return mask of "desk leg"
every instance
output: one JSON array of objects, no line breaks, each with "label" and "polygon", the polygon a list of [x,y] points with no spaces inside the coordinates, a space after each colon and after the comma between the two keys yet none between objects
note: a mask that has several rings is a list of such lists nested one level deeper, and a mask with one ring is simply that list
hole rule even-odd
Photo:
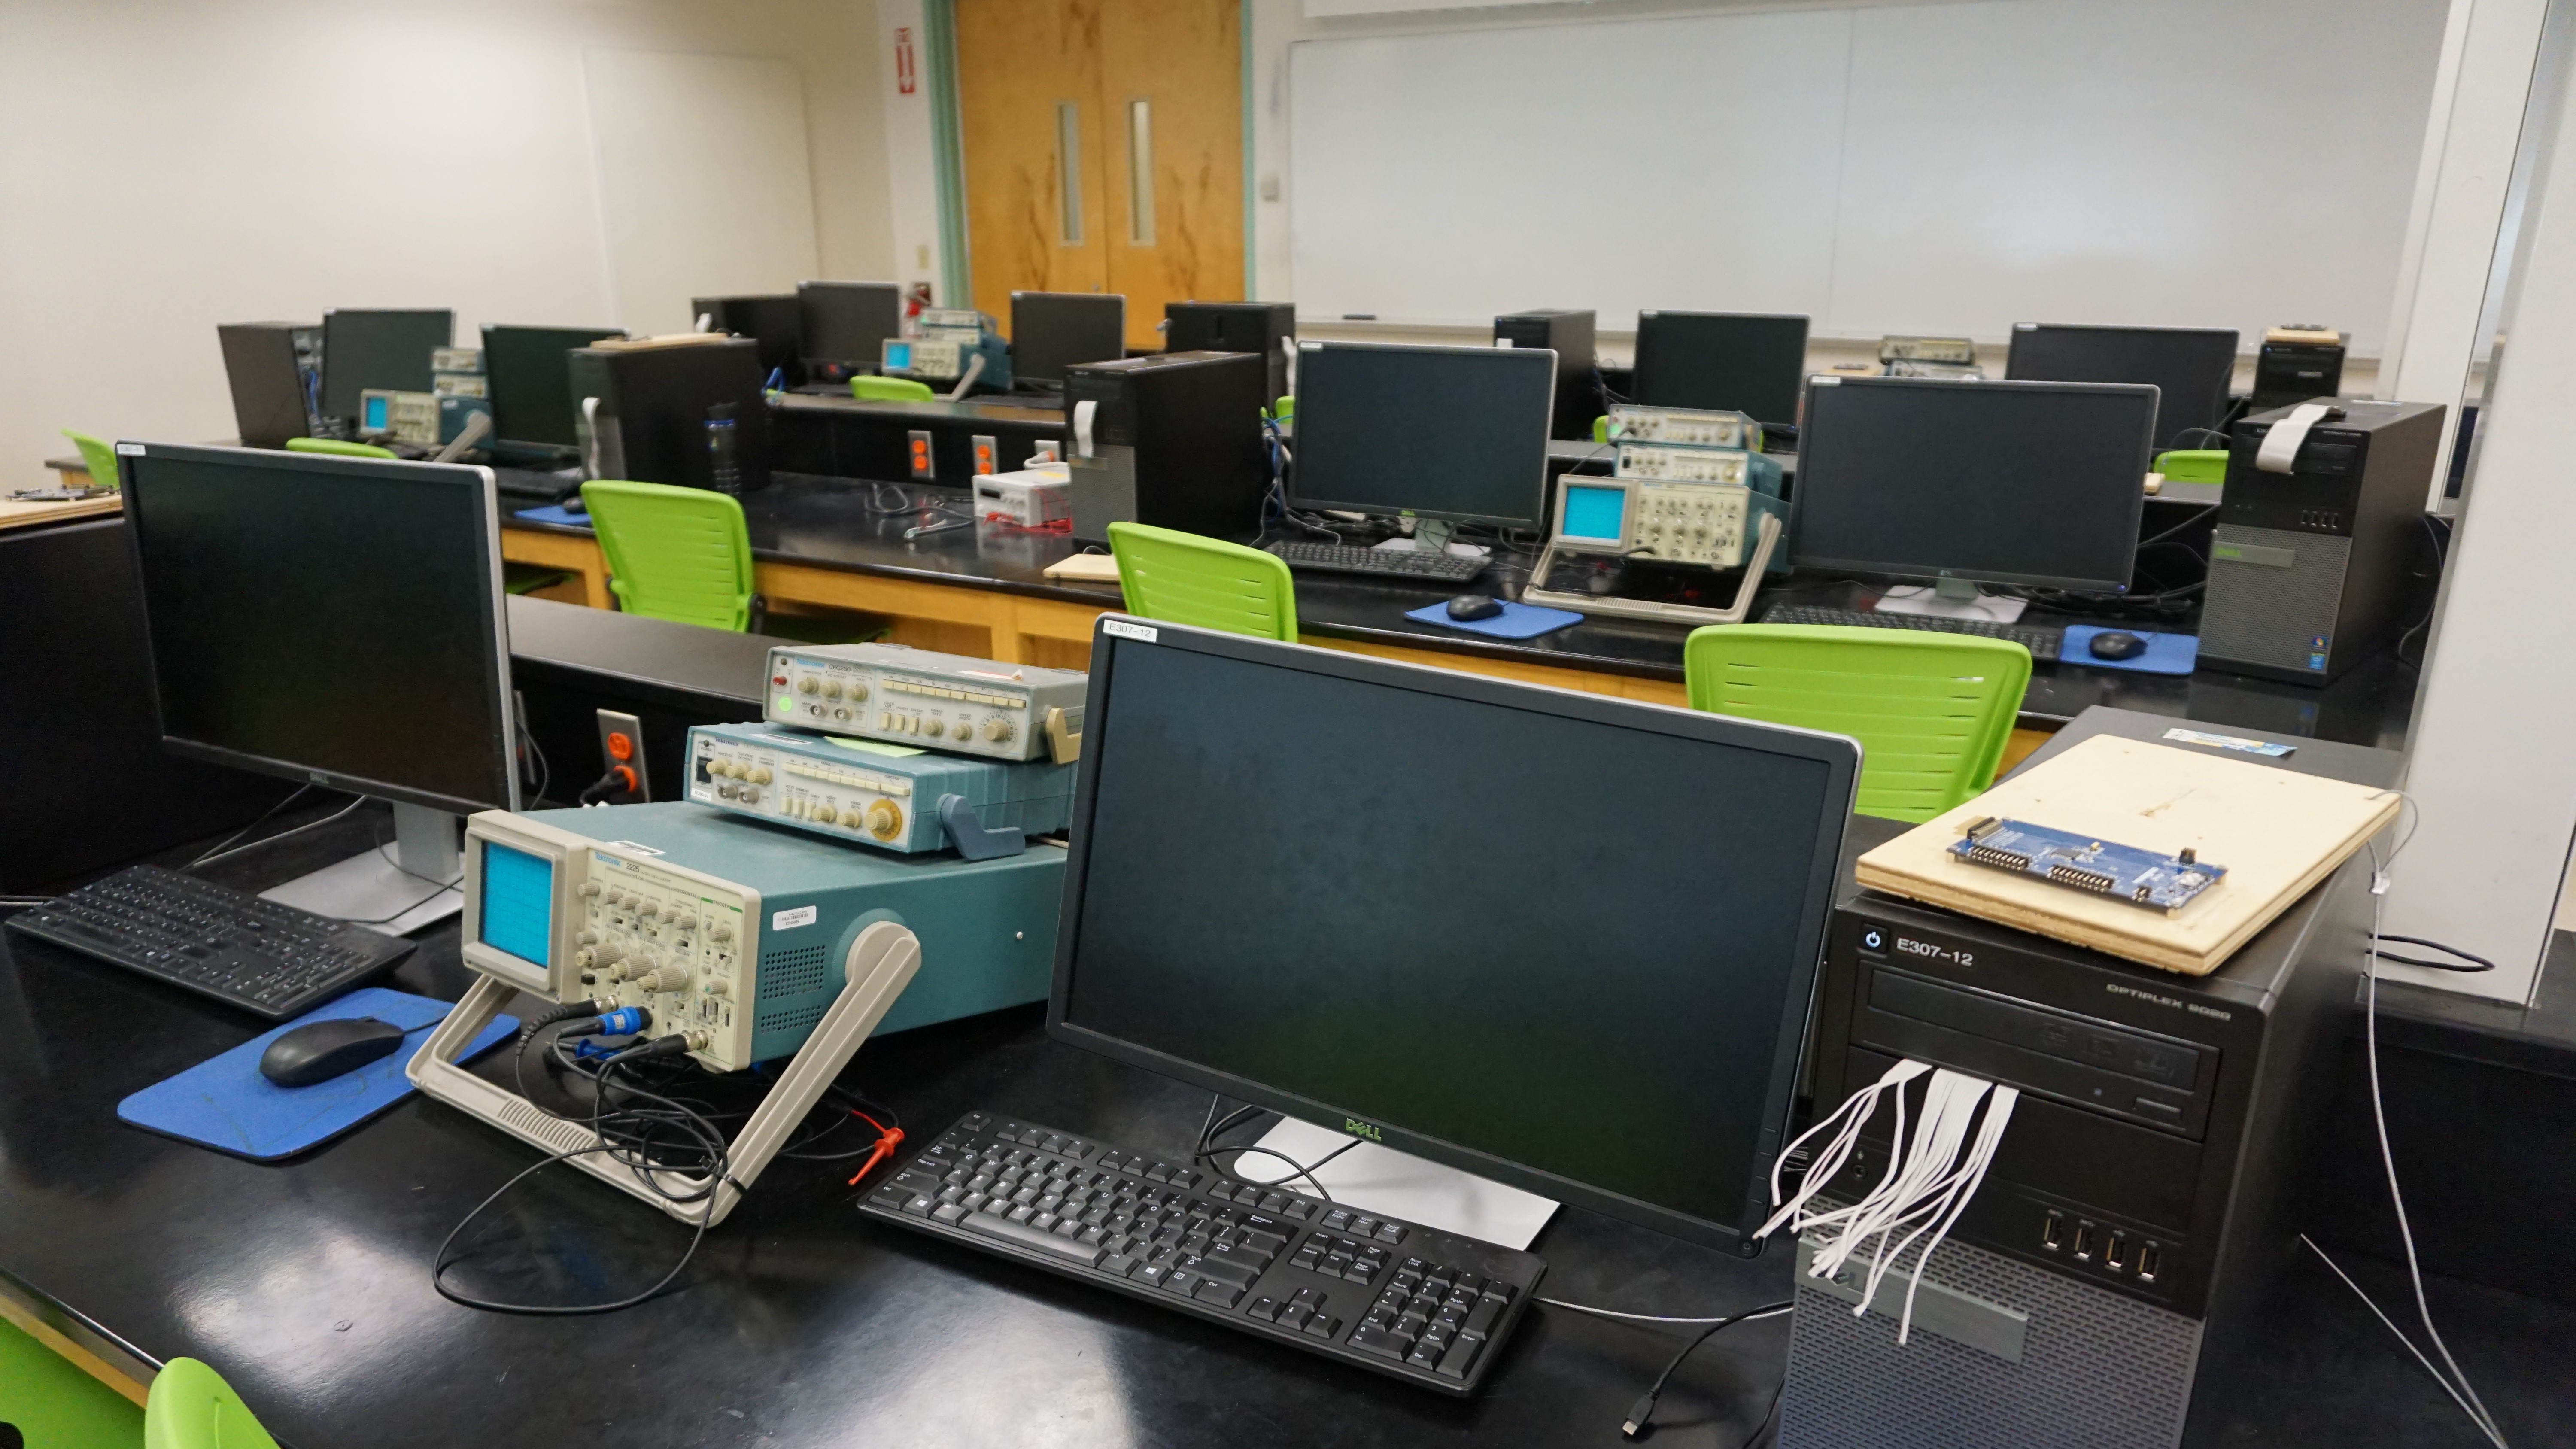
[{"label": "desk leg", "polygon": [[613,606],[604,557],[594,536],[503,526],[501,540],[501,553],[505,561],[574,571],[580,578],[585,602],[592,608],[606,609]]}]

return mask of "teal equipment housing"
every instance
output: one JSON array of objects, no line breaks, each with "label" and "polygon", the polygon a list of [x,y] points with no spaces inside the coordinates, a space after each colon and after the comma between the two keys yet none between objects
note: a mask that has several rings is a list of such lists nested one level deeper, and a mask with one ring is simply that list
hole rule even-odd
[{"label": "teal equipment housing", "polygon": [[1075,766],[1048,761],[979,759],[878,742],[822,735],[760,723],[692,726],[688,748],[690,801],[855,844],[908,853],[956,850],[973,858],[1018,852],[1028,836],[1063,830],[1069,819]]}]

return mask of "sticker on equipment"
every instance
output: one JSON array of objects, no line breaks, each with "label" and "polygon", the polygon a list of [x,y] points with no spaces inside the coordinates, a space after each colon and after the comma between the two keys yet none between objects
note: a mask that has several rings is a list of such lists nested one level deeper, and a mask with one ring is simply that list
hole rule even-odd
[{"label": "sticker on equipment", "polygon": [[818,907],[810,905],[774,912],[771,919],[771,930],[783,931],[809,925],[815,922],[818,916]]},{"label": "sticker on equipment", "polygon": [[1152,626],[1115,618],[1103,620],[1101,626],[1104,632],[1115,636],[1147,642],[1157,642],[1158,630]]}]

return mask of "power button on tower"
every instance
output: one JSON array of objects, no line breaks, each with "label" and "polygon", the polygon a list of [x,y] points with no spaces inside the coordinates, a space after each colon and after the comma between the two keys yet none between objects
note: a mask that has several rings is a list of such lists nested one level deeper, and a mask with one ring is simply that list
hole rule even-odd
[{"label": "power button on tower", "polygon": [[1874,953],[1883,952],[1886,948],[1886,934],[1882,927],[1864,926],[1860,935],[1860,945],[1862,950]]}]

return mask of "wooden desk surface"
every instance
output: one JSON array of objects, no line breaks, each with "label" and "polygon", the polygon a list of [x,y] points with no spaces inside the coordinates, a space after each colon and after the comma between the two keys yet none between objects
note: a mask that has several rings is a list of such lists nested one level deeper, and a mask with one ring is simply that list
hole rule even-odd
[{"label": "wooden desk surface", "polygon": [[122,511],[122,495],[110,494],[102,497],[73,501],[22,501],[0,498],[0,531],[115,513]]}]

